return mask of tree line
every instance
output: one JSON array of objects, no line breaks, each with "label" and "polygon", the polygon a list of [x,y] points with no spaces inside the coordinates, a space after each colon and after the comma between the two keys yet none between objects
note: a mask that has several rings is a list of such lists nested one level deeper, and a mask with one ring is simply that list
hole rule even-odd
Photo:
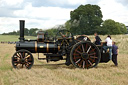
[{"label": "tree line", "polygon": [[[69,30],[75,35],[80,35],[84,34],[87,35],[91,35],[95,33],[93,32],[96,32],[103,35],[105,34],[109,34],[113,35],[118,34],[123,34],[127,33],[127,29],[125,25],[123,23],[117,22],[111,19],[104,20],[102,19],[103,17],[101,9],[98,5],[94,5],[88,4],[86,5],[81,5],[76,9],[70,12],[70,20],[67,21],[64,25],[60,25],[56,27],[46,30],[42,30],[45,31],[47,31],[51,36],[55,35],[59,28],[60,29],[65,29]],[[35,36],[37,35],[37,31],[40,29],[36,28],[33,28],[29,29],[25,28],[25,32],[24,30],[26,36]],[[4,33],[3,33],[4,35],[8,34],[9,35],[19,35],[19,31],[12,31],[14,32]]]},{"label": "tree line", "polygon": [[[37,35],[36,32],[36,31],[40,29],[36,28],[30,28],[32,29],[25,28],[24,31],[24,35],[27,36],[33,36]],[[15,31],[7,33],[3,33],[3,35],[19,35],[20,33],[19,29],[18,31]]]},{"label": "tree line", "polygon": [[[25,28],[24,31],[24,35],[27,36],[37,36],[37,32],[40,30],[45,31],[43,32],[48,32],[49,36],[55,36],[58,31],[59,28],[57,27],[58,28],[53,28],[45,30],[40,29],[36,28],[30,28],[32,29]],[[3,33],[2,35],[20,35],[20,31],[18,30],[19,31],[15,31],[7,33]],[[61,26],[61,25],[60,24],[60,26]]]}]

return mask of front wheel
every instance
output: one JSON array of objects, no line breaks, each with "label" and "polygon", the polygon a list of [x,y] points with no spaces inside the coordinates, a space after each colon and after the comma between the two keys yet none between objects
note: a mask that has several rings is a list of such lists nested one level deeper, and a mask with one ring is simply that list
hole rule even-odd
[{"label": "front wheel", "polygon": [[12,64],[14,68],[21,68],[25,67],[25,68],[29,69],[33,66],[34,60],[33,56],[32,56],[31,52],[30,52],[26,50],[20,50],[15,53],[14,54],[12,58]]},{"label": "front wheel", "polygon": [[97,46],[92,43],[88,41],[82,41],[77,43],[73,46],[73,47],[70,54],[70,59],[73,65],[78,68],[92,68],[97,66],[100,60],[101,56],[100,52]]}]

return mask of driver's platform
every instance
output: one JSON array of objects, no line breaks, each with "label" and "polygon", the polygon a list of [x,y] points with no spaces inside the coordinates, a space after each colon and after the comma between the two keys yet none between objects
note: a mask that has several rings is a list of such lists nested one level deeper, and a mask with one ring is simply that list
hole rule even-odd
[{"label": "driver's platform", "polygon": [[100,63],[107,63],[110,59],[109,52],[105,52],[103,49],[103,45],[96,45],[99,49],[101,53],[101,56]]}]

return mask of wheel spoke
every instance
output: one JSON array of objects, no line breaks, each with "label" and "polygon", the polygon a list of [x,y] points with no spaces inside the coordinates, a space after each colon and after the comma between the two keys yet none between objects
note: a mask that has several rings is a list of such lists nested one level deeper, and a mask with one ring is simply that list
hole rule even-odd
[{"label": "wheel spoke", "polygon": [[82,43],[82,48],[84,54],[85,52],[85,50],[83,45]]},{"label": "wheel spoke", "polygon": [[69,44],[67,40],[65,40],[68,46],[69,46]]},{"label": "wheel spoke", "polygon": [[92,46],[90,46],[87,51],[87,53],[90,51],[91,47]]},{"label": "wheel spoke", "polygon": [[82,54],[80,51],[76,50],[75,50],[77,53]]},{"label": "wheel spoke", "polygon": [[86,42],[86,51],[88,46]]},{"label": "wheel spoke", "polygon": [[26,59],[30,57],[30,55],[28,55],[24,58]]},{"label": "wheel spoke", "polygon": [[83,61],[83,68],[85,68],[85,61]]},{"label": "wheel spoke", "polygon": [[92,63],[95,62],[95,59],[93,58],[94,59],[90,58],[88,59],[92,61]]},{"label": "wheel spoke", "polygon": [[93,65],[90,61],[89,59],[88,61],[91,66]]},{"label": "wheel spoke", "polygon": [[23,65],[22,63],[22,69],[23,67],[24,63]]},{"label": "wheel spoke", "polygon": [[97,57],[93,56],[89,56],[92,58],[96,58],[97,60]]},{"label": "wheel spoke", "polygon": [[23,58],[22,53],[19,53],[20,57]]},{"label": "wheel spoke", "polygon": [[32,62],[28,62],[26,63],[25,64],[26,68],[30,68],[29,67],[31,63]]},{"label": "wheel spoke", "polygon": [[22,57],[18,54],[20,53],[17,53],[16,56],[20,58]]},{"label": "wheel spoke", "polygon": [[68,32],[66,32],[65,36],[69,35],[68,34]]},{"label": "wheel spoke", "polygon": [[59,32],[63,38],[64,38],[64,34],[61,32]]},{"label": "wheel spoke", "polygon": [[14,61],[14,63],[21,63],[18,61]]},{"label": "wheel spoke", "polygon": [[81,59],[78,60],[74,63],[78,64],[76,63],[80,62]]},{"label": "wheel spoke", "polygon": [[16,66],[20,63],[16,63],[16,65],[14,66]]},{"label": "wheel spoke", "polygon": [[85,63],[86,61],[86,66],[88,69],[89,64],[88,66],[88,61],[86,59]]},{"label": "wheel spoke", "polygon": [[83,60],[81,60],[80,63],[78,62],[80,66],[81,68],[82,66],[82,64]]},{"label": "wheel spoke", "polygon": [[75,56],[79,56],[79,54],[74,54],[76,53],[72,54]]},{"label": "wheel spoke", "polygon": [[25,64],[25,68],[26,66],[28,69],[28,65],[29,65],[27,61]]},{"label": "wheel spoke", "polygon": [[15,57],[13,58],[18,60],[19,57]]},{"label": "wheel spoke", "polygon": [[74,59],[78,59],[82,57],[74,57]]},{"label": "wheel spoke", "polygon": [[77,50],[79,49],[81,52],[82,50],[80,45],[79,47],[78,45]]},{"label": "wheel spoke", "polygon": [[25,64],[26,68],[30,67],[29,66],[29,64]]},{"label": "wheel spoke", "polygon": [[22,58],[26,57],[25,56],[25,52],[22,53]]},{"label": "wheel spoke", "polygon": [[62,40],[61,45],[63,45],[64,41],[65,40]]},{"label": "wheel spoke", "polygon": [[90,53],[92,54],[87,54],[90,55],[95,55],[97,53]]},{"label": "wheel spoke", "polygon": [[89,51],[89,53],[92,52],[94,52],[95,49],[93,49]]},{"label": "wheel spoke", "polygon": [[80,42],[82,40],[76,40]]},{"label": "wheel spoke", "polygon": [[33,60],[31,59],[27,59],[28,62]]}]

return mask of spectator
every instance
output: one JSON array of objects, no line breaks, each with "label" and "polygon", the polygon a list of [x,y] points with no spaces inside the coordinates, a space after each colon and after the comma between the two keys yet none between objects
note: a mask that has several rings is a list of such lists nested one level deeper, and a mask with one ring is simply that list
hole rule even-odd
[{"label": "spectator", "polygon": [[100,37],[99,37],[97,33],[94,33],[95,39],[95,44],[97,45],[101,45],[101,41],[102,41]]},{"label": "spectator", "polygon": [[117,58],[118,53],[119,49],[118,51],[118,46],[115,45],[115,42],[113,42],[112,49],[112,60],[116,67],[117,65],[118,67]]}]

